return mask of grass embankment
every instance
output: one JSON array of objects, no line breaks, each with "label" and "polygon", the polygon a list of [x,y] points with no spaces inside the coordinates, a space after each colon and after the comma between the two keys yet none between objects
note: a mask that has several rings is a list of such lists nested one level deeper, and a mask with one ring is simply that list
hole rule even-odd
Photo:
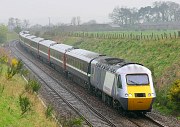
[{"label": "grass embankment", "polygon": [[[0,66],[3,67],[2,73],[0,75],[0,126],[3,127],[11,126],[16,127],[53,127],[57,126],[56,122],[50,119],[47,119],[45,115],[45,110],[46,110],[35,94],[31,94],[27,92],[25,92],[25,85],[26,83],[20,75],[16,75],[11,79],[7,80],[6,76],[5,76],[7,72],[7,66],[1,64]],[[28,97],[31,103],[31,110],[23,114],[22,113],[22,112],[19,100],[19,96],[22,95],[23,92],[23,96],[24,96]]]},{"label": "grass embankment", "polygon": [[71,37],[67,37],[61,38],[55,37],[54,40],[58,40],[67,44],[75,46],[80,48],[89,50],[103,54],[105,54],[109,56],[121,58],[125,59],[129,61],[136,62],[140,63],[147,67],[153,72],[154,82],[157,92],[157,99],[155,104],[154,107],[165,113],[169,113],[173,114],[174,113],[178,116],[180,116],[180,110],[178,109],[177,108],[176,104],[173,105],[168,98],[169,87],[171,87],[172,82],[176,80],[176,79],[180,79],[180,42],[179,38],[177,39],[152,40],[138,40],[116,39],[101,39],[91,38]]},{"label": "grass embankment", "polygon": [[92,39],[94,38],[86,39],[78,38],[72,37],[74,38],[65,38],[64,43],[76,46],[77,47],[89,50],[114,57],[122,58],[127,60],[130,61],[137,62],[142,64],[149,68],[154,70],[155,81],[158,81],[159,77],[160,79],[165,72],[166,74],[166,70],[174,64],[179,62],[180,58],[180,42],[178,39],[170,40],[150,41],[146,40],[146,41],[126,40],[116,40],[110,39],[112,40],[104,39]]}]

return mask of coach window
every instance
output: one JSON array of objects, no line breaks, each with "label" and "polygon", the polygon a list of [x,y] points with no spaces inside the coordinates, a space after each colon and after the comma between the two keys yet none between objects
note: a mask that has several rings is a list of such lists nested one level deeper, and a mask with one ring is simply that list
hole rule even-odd
[{"label": "coach window", "polygon": [[60,54],[61,53],[57,52],[58,56],[59,61],[60,59]]},{"label": "coach window", "polygon": [[122,89],[122,86],[121,75],[118,76],[117,87]]},{"label": "coach window", "polygon": [[71,59],[70,57],[67,57],[67,63],[71,65],[72,60]]},{"label": "coach window", "polygon": [[58,52],[59,56],[59,60],[61,60],[62,56],[61,53]]},{"label": "coach window", "polygon": [[82,66],[83,64],[84,63],[80,62],[80,70],[83,70]]},{"label": "coach window", "polygon": [[53,50],[53,55],[55,58],[55,50]]},{"label": "coach window", "polygon": [[52,48],[51,52],[50,52],[53,57],[54,57],[54,50]]}]

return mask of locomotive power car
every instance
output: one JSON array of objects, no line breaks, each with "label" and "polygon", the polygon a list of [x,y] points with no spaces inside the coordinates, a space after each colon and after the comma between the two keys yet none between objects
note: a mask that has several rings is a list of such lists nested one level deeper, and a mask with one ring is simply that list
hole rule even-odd
[{"label": "locomotive power car", "polygon": [[69,77],[79,84],[83,85],[88,91],[95,94],[100,97],[103,101],[109,105],[113,106],[115,108],[122,109],[125,111],[132,111],[144,113],[151,111],[154,100],[156,96],[155,90],[153,84],[151,72],[150,70],[141,64],[137,63],[129,62],[123,59],[109,57],[101,54],[81,49],[76,48],[72,46],[64,44],[59,44],[53,41],[43,39],[22,31],[19,35],[19,41],[21,45],[34,54],[39,58],[50,65],[58,71],[64,73],[68,77]]}]

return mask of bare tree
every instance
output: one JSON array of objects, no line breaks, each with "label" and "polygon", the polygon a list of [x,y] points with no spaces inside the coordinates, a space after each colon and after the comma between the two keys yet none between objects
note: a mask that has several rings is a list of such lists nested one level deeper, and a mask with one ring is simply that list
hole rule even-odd
[{"label": "bare tree", "polygon": [[78,16],[76,17],[77,25],[80,25],[81,21],[80,16]]},{"label": "bare tree", "polygon": [[73,17],[71,20],[71,24],[75,26],[77,23],[76,17]]},{"label": "bare tree", "polygon": [[159,2],[154,2],[152,6],[141,7],[139,10],[135,8],[127,8],[121,7],[123,8],[117,7],[115,7],[113,11],[109,16],[115,24],[124,25],[129,25],[137,23],[154,22],[165,22],[176,21],[180,21],[180,5],[174,2],[172,2],[168,1],[168,2],[161,1]]},{"label": "bare tree", "polygon": [[22,23],[23,27],[22,25],[23,29],[28,29],[30,24],[29,21],[30,20],[25,20],[27,19],[23,20],[23,25]]},{"label": "bare tree", "polygon": [[137,9],[123,8],[115,7],[113,11],[109,16],[111,18],[115,24],[124,25],[130,24],[134,24],[134,22],[135,22],[133,18],[135,17],[135,10]]},{"label": "bare tree", "polygon": [[17,18],[15,18],[15,26],[17,27],[21,27],[21,20]]},{"label": "bare tree", "polygon": [[8,26],[9,30],[11,30],[12,31],[15,27],[15,19],[11,17],[12,18],[9,18],[8,22]]}]

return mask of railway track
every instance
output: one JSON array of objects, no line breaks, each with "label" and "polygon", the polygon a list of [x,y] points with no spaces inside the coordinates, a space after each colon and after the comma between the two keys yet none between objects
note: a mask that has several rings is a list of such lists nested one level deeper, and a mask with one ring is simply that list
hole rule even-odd
[{"label": "railway track", "polygon": [[[124,124],[120,122],[117,124],[115,124],[105,117],[90,105],[82,99],[67,88],[66,87],[62,85],[62,83],[52,76],[48,75],[47,73],[42,70],[41,70],[46,76],[37,75],[40,73],[36,73],[37,77],[45,83],[48,88],[50,93],[54,93],[57,99],[60,98],[70,107],[80,116],[83,117],[83,118],[89,126],[113,126],[111,127],[120,126],[125,126]],[[24,55],[16,46],[16,42],[13,42],[11,48],[12,51],[18,51],[19,56],[21,56],[20,58],[24,60],[24,59],[28,59],[25,61],[26,66],[34,72],[33,68],[32,70],[31,68],[31,64],[27,64],[26,62],[29,61],[29,63],[35,64],[35,63]],[[154,120],[147,116],[144,116],[146,117],[142,119],[149,121],[152,125],[150,126],[153,126],[166,127],[159,122]],[[137,122],[143,120],[136,119],[126,118],[134,124],[134,125],[131,126],[136,126],[140,127],[144,126],[143,122]],[[51,79],[49,82],[43,79]],[[87,106],[88,108],[89,115],[87,112]],[[63,87],[61,88],[63,89],[59,89],[59,86]],[[85,109],[85,113],[81,111]],[[64,96],[60,94],[61,93],[65,94],[64,95]],[[63,97],[66,96],[70,98]],[[35,69],[37,71],[38,69],[39,68]],[[49,85],[50,84],[52,85]],[[54,87],[55,86],[57,87]],[[77,101],[78,100],[80,101]],[[78,108],[79,107],[81,108]]]},{"label": "railway track", "polygon": [[146,114],[145,119],[146,119],[152,122],[158,126],[161,127],[169,127],[165,125],[161,122],[154,119],[147,115]]},{"label": "railway track", "polygon": [[128,118],[128,119],[139,127],[170,127],[168,126],[167,126],[162,123],[161,122],[154,119],[148,116],[144,115],[144,116],[132,118]]},{"label": "railway track", "polygon": [[23,60],[25,64],[28,68],[29,69],[34,72],[39,79],[48,87],[50,93],[54,93],[57,96],[56,99],[61,99],[73,110],[81,117],[82,117],[89,126],[102,126],[107,127],[111,126],[112,127],[116,127],[116,125],[114,124],[109,120],[97,111],[87,103],[85,102],[69,90],[65,87],[58,81],[41,69],[40,69],[34,65],[33,61],[32,61],[28,58],[18,49],[17,50],[16,43],[18,42],[13,42],[10,46],[11,51],[14,52],[14,55]]}]

